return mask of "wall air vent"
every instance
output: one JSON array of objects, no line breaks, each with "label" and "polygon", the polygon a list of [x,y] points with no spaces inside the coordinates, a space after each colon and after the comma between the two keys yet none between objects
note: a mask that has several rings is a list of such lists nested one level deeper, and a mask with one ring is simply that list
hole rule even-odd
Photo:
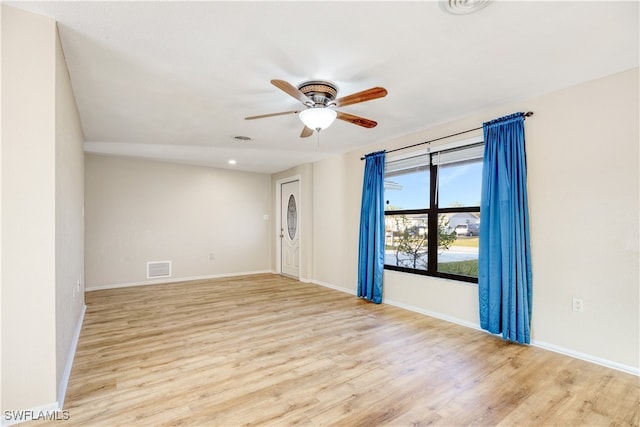
[{"label": "wall air vent", "polygon": [[171,276],[171,261],[155,261],[151,262],[147,262],[147,277],[148,279],[152,278],[169,277]]}]

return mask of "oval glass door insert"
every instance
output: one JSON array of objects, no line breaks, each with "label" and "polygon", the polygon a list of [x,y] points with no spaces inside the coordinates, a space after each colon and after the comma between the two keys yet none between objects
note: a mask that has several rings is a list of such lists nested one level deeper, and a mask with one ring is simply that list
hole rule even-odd
[{"label": "oval glass door insert", "polygon": [[293,240],[296,235],[297,229],[297,209],[295,200],[294,195],[290,195],[288,202],[287,213],[287,223],[288,233],[291,240]]}]

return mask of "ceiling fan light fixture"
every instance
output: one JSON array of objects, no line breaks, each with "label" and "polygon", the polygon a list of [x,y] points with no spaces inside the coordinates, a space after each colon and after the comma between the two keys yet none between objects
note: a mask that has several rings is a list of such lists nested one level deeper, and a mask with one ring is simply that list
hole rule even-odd
[{"label": "ceiling fan light fixture", "polygon": [[316,108],[310,108],[300,112],[299,117],[306,127],[315,130],[322,130],[328,128],[333,123],[337,116],[337,114],[335,110],[328,108],[318,107]]}]

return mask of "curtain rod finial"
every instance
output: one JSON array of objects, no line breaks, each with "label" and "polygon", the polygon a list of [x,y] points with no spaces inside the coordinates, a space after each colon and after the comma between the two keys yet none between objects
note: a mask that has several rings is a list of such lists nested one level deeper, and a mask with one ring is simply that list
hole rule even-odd
[{"label": "curtain rod finial", "polygon": [[525,113],[524,116],[525,117],[529,117],[533,115],[534,113],[531,111],[529,111]]}]

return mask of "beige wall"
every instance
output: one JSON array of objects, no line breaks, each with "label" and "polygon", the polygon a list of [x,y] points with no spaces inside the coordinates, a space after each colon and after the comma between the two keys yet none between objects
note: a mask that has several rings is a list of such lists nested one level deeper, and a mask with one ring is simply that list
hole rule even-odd
[{"label": "beige wall", "polygon": [[[358,224],[361,200],[362,179],[357,182],[352,182],[354,169],[357,174],[361,166],[356,161],[356,155],[352,155],[339,156],[314,164],[313,213],[314,222],[313,231],[315,236],[313,249],[314,255],[314,280],[324,284],[342,286],[346,283],[350,283],[353,277],[357,277],[358,227],[351,227],[353,214],[356,214]],[[356,256],[356,262],[351,262],[354,252]]]},{"label": "beige wall", "polygon": [[[562,91],[531,101],[531,108],[541,113],[532,118],[528,131],[533,270],[534,274],[534,305],[538,314],[532,323],[535,341],[557,345],[638,368],[640,364],[639,273],[639,99],[638,68],[631,71]],[[584,313],[574,313],[570,310],[573,295],[584,299]]]},{"label": "beige wall", "polygon": [[82,135],[64,60],[57,36],[56,23],[51,19],[2,5],[2,143],[1,147],[2,203],[2,410],[44,408],[55,409],[63,398],[65,369],[73,352],[71,347],[82,307],[82,294],[76,290],[76,279],[82,277],[83,264],[82,257]]},{"label": "beige wall", "polygon": [[37,406],[54,404],[56,400],[55,309],[55,164],[55,22],[48,18],[31,14],[2,5],[2,101],[3,105],[2,150],[2,363],[2,409],[23,409]]},{"label": "beige wall", "polygon": [[278,192],[277,187],[286,181],[297,179],[300,181],[300,204],[299,208],[300,216],[300,280],[305,281],[310,281],[313,276],[313,238],[314,234],[313,229],[313,164],[305,164],[271,175],[271,186],[272,196],[274,200],[272,211],[273,224],[270,236],[270,245],[274,249],[270,263],[272,271],[279,272],[281,269],[279,263],[280,258],[278,252],[280,250],[279,239],[281,220],[280,200],[276,200]]},{"label": "beige wall", "polygon": [[[364,164],[359,158],[367,152],[404,146],[480,126],[482,122],[518,111],[534,111],[535,115],[526,121],[533,275],[533,302],[532,333],[534,342],[538,345],[633,372],[638,372],[640,346],[638,218],[639,170],[639,145],[638,68],[626,72],[494,110],[488,111],[359,151],[315,163],[313,169],[314,281],[356,293],[359,207]],[[384,301],[478,328],[477,285],[388,271],[385,274]],[[574,296],[584,299],[584,313],[572,312],[572,300]],[[473,133],[458,138],[470,138]]]},{"label": "beige wall", "polygon": [[84,302],[84,220],[83,215],[84,193],[84,165],[83,142],[84,138],[67,68],[59,38],[57,36],[55,41],[56,55],[56,101],[55,115],[56,119],[55,192],[55,210],[56,226],[55,230],[56,252],[56,363],[58,391],[58,403],[62,402],[75,351],[75,342],[81,325]]},{"label": "beige wall", "polygon": [[[3,217],[2,190],[3,186],[2,159],[3,135],[2,128],[3,119],[2,100],[2,73],[2,44],[3,37],[2,24],[3,8],[0,4],[0,334],[3,334],[5,329],[2,329],[2,309],[3,305],[2,293],[3,295],[2,286],[3,275],[2,264],[4,259],[2,250],[3,246],[3,236],[2,231]],[[0,335],[0,378],[2,377],[2,369],[4,366],[2,352],[2,339]],[[4,404],[2,401],[2,380],[0,379],[0,409],[4,409]]]},{"label": "beige wall", "polygon": [[269,175],[126,158],[94,155],[85,156],[85,183],[86,283],[87,289],[127,284],[153,283],[160,281],[146,279],[146,262],[151,261],[172,261],[172,280],[221,275],[271,271],[271,196]]}]

